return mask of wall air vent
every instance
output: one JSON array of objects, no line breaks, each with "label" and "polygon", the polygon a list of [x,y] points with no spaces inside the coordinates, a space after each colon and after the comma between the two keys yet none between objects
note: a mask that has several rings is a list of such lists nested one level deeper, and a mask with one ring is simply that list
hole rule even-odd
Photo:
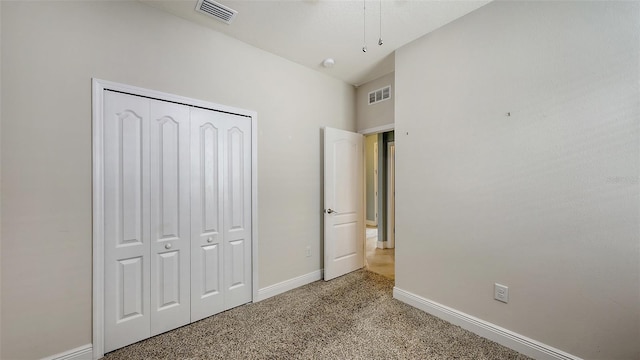
[{"label": "wall air vent", "polygon": [[391,95],[390,89],[391,87],[390,85],[383,88],[368,93],[368,103],[369,105],[377,103],[385,100],[390,99]]},{"label": "wall air vent", "polygon": [[234,19],[238,12],[237,11],[216,2],[208,0],[198,0],[196,7],[196,11],[213,17],[228,24],[230,24]]}]

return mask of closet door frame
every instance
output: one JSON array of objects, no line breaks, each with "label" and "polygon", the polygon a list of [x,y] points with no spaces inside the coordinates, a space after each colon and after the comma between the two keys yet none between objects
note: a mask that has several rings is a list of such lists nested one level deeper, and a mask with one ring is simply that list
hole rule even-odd
[{"label": "closet door frame", "polygon": [[148,89],[92,78],[92,187],[93,211],[92,215],[93,225],[92,235],[93,241],[93,283],[92,300],[93,304],[92,325],[93,334],[92,339],[93,359],[98,359],[104,356],[104,278],[105,274],[104,253],[104,127],[104,92],[108,90],[191,106],[247,117],[251,119],[251,233],[252,243],[251,247],[252,275],[252,302],[258,302],[258,269],[257,200],[257,113],[254,111],[236,108],[205,101],[198,100]]}]

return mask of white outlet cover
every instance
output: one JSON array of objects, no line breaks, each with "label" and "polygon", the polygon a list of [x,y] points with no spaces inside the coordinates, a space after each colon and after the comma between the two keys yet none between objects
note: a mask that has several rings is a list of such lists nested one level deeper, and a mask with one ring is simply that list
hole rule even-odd
[{"label": "white outlet cover", "polygon": [[509,299],[509,290],[507,286],[496,283],[494,285],[494,299],[505,303],[508,303]]}]

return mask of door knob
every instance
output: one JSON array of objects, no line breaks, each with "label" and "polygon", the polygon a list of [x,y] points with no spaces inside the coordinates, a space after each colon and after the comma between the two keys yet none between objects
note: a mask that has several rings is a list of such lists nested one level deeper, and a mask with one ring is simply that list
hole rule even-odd
[{"label": "door knob", "polygon": [[170,243],[166,243],[168,244],[165,244],[165,249],[171,249],[172,245]]},{"label": "door knob", "polygon": [[212,237],[208,237],[207,241],[208,243],[212,243],[213,242],[213,238]]},{"label": "door knob", "polygon": [[334,213],[338,214],[338,212],[330,208],[326,210],[325,210],[327,214],[331,214]]}]

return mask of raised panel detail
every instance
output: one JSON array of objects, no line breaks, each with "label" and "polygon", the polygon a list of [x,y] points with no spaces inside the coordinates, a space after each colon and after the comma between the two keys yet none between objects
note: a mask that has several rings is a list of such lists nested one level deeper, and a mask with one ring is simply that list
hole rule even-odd
[{"label": "raised panel detail", "polygon": [[245,157],[244,150],[244,134],[238,127],[233,127],[228,134],[228,175],[227,179],[229,183],[229,194],[230,224],[230,230],[240,229],[244,228],[244,161]]},{"label": "raised panel detail", "polygon": [[164,117],[158,120],[159,132],[159,157],[159,179],[160,183],[159,192],[160,219],[159,224],[161,224],[160,234],[162,239],[173,238],[178,237],[179,231],[179,134],[179,124],[173,119],[169,117]]},{"label": "raised panel detail", "polygon": [[341,140],[334,143],[334,157],[333,161],[335,165],[334,178],[333,183],[336,184],[335,189],[335,193],[334,203],[336,207],[335,210],[339,211],[342,215],[351,213],[355,213],[358,208],[357,197],[352,195],[356,193],[358,186],[358,181],[359,177],[357,164],[354,159],[358,159],[357,149],[357,145],[346,140]]},{"label": "raised panel detail", "polygon": [[231,281],[230,288],[232,289],[235,287],[240,286],[244,284],[245,274],[245,265],[244,261],[245,257],[244,255],[245,247],[244,239],[229,242],[230,248],[230,258],[225,260],[231,262],[230,266],[231,272]]},{"label": "raised panel detail", "polygon": [[348,222],[343,224],[339,224],[334,227],[335,240],[335,244],[333,257],[334,261],[340,260],[343,258],[351,256],[355,256],[357,252],[356,244],[354,241],[350,241],[350,239],[355,239],[357,236],[357,222]]},{"label": "raised panel detail", "polygon": [[219,270],[220,262],[220,246],[216,243],[215,245],[203,246],[202,251],[202,298],[213,295],[218,294],[220,290],[220,274]]},{"label": "raised panel detail", "polygon": [[200,151],[201,157],[201,181],[202,227],[203,225],[202,233],[218,232],[219,227],[218,220],[219,188],[218,167],[219,163],[218,148],[218,130],[209,123],[204,125],[200,129],[200,141],[201,147]]},{"label": "raised panel detail", "polygon": [[142,207],[141,209],[142,200],[142,117],[138,116],[135,112],[128,110],[118,114],[118,118],[120,145],[119,161],[120,165],[120,182],[121,186],[120,197],[120,204],[121,204],[119,221],[121,225],[118,245],[129,245],[142,242]]},{"label": "raised panel detail", "polygon": [[180,258],[178,250],[170,252],[159,254],[158,265],[158,287],[159,291],[157,293],[159,297],[157,304],[159,309],[160,309],[179,304],[179,293],[180,287],[179,266]]},{"label": "raised panel detail", "polygon": [[141,256],[136,258],[126,259],[118,261],[117,287],[116,285],[118,304],[118,318],[117,323],[135,318],[143,315],[143,260]]}]

